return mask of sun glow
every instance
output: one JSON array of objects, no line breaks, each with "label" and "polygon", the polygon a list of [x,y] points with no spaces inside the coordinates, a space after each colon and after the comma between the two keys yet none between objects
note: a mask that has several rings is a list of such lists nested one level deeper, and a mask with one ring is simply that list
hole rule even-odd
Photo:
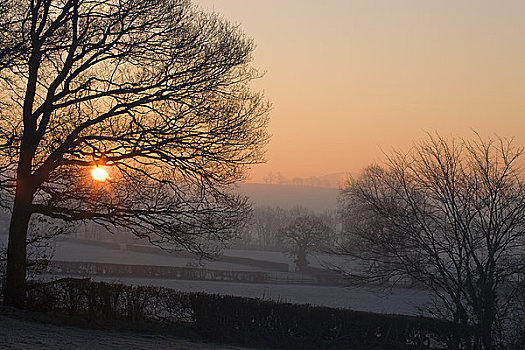
[{"label": "sun glow", "polygon": [[108,178],[108,173],[102,168],[97,166],[92,170],[91,174],[94,180],[102,182],[107,180],[106,179]]}]

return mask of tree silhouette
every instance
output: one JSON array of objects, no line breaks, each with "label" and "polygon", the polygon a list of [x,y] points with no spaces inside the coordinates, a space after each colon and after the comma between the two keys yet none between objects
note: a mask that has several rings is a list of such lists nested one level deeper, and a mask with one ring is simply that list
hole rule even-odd
[{"label": "tree silhouette", "polygon": [[[353,257],[368,267],[361,275],[358,271],[346,271],[356,278],[371,282],[406,276],[432,290],[438,302],[434,312],[458,324],[474,327],[477,337],[471,345],[473,349],[493,349],[495,338],[505,334],[505,318],[515,314],[512,310],[516,294],[522,287],[520,281],[525,271],[525,185],[519,163],[525,151],[506,140],[447,140],[437,136],[421,143],[406,154],[396,153],[390,156],[385,166],[372,166],[366,169],[363,175],[341,194],[344,200],[345,228],[349,235],[347,243],[342,246],[343,254]],[[451,342],[449,348],[457,348],[459,344]]]},{"label": "tree silhouette", "polygon": [[309,262],[306,256],[313,251],[321,249],[326,242],[331,229],[323,223],[323,221],[316,215],[301,208],[294,208],[292,211],[293,219],[289,224],[281,229],[281,235],[284,242],[287,246],[289,250],[293,255],[298,269],[303,269],[308,266]]},{"label": "tree silhouette", "polygon": [[[266,129],[268,106],[262,96],[249,90],[248,83],[258,75],[249,65],[253,44],[238,29],[216,15],[200,12],[183,0],[0,0],[0,78],[2,89],[0,95],[0,141],[2,204],[12,210],[9,234],[6,291],[6,303],[22,306],[25,292],[27,230],[31,217],[41,215],[65,221],[92,220],[109,228],[125,229],[158,245],[204,253],[210,239],[223,239],[229,237],[247,210],[245,199],[230,193],[229,185],[242,178],[247,165],[261,161],[267,137]],[[95,184],[88,176],[93,166],[103,166],[109,173],[109,182]]]}]

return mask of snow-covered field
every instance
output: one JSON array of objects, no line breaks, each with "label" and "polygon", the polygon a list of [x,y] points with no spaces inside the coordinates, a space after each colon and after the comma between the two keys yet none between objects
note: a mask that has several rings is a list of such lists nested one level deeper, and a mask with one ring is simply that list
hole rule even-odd
[{"label": "snow-covered field", "polygon": [[[268,271],[263,268],[257,266],[218,261],[212,261],[192,259],[181,257],[176,254],[168,255],[158,249],[160,254],[148,253],[126,250],[125,245],[121,248],[113,248],[95,245],[85,244],[75,241],[70,241],[66,240],[55,241],[52,255],[54,260],[61,261],[86,262],[107,263],[142,265],[170,266],[181,267],[192,266],[190,267],[200,266],[204,268],[218,270],[243,271]],[[255,250],[226,249],[222,252],[226,256],[255,259],[265,261],[288,264],[293,268],[294,264],[291,256],[285,252]],[[339,266],[345,264],[345,259],[342,257],[323,254],[312,254],[308,256],[310,262],[310,266],[318,268],[326,268],[333,265]],[[6,244],[7,240],[7,235],[0,235],[0,244]]]},{"label": "snow-covered field", "polygon": [[54,249],[53,259],[60,261],[93,262],[138,265],[172,266],[179,267],[193,266],[198,265],[209,269],[239,271],[253,271],[262,269],[251,266],[217,261],[208,261],[192,259],[177,256],[176,254],[170,255],[146,253],[126,250],[127,249],[114,249],[98,246],[66,241],[58,241]]},{"label": "snow-covered field", "polygon": [[[222,254],[229,256],[255,259],[288,264],[293,265],[293,258],[288,253],[284,252],[271,251],[253,250],[227,249]],[[345,264],[346,262],[344,257],[325,254],[309,254],[307,257],[311,267],[322,268],[330,267],[334,265],[339,266]]]},{"label": "snow-covered field", "polygon": [[28,320],[15,319],[0,315],[0,350],[148,350],[152,349],[159,350],[240,350],[247,348],[190,341],[185,339],[166,336],[98,330],[69,327],[64,327],[27,321]]},{"label": "snow-covered field", "polygon": [[[151,278],[111,277],[91,276],[94,280],[117,281],[129,284],[162,286],[188,292],[204,292],[275,300],[294,303],[299,303],[383,313],[395,313],[413,315],[420,314],[419,309],[431,300],[431,295],[427,291],[396,288],[386,292],[382,289],[376,287],[360,288],[345,288],[341,286],[329,286],[290,284],[262,284],[210,281],[157,279]],[[55,249],[54,260],[144,265],[173,266],[191,266],[196,261],[175,255],[145,253],[121,249],[96,246],[69,241],[58,241]],[[283,252],[229,249],[225,251],[226,255],[230,256],[292,264],[290,256]],[[203,262],[203,267],[209,269],[240,271],[264,271],[271,274],[276,272],[265,271],[262,267],[216,261]],[[325,255],[311,256],[311,266],[322,268],[329,264],[337,265],[344,262],[344,258]]]},{"label": "snow-covered field", "polygon": [[431,300],[431,295],[426,291],[397,288],[389,291],[376,287],[347,288],[336,286],[265,284],[205,281],[196,281],[159,279],[95,277],[92,280],[115,282],[137,285],[152,285],[166,287],[186,292],[202,292],[256,298],[302,304],[310,304],[320,306],[324,306],[382,313],[391,313],[411,315],[421,315],[419,308]]}]

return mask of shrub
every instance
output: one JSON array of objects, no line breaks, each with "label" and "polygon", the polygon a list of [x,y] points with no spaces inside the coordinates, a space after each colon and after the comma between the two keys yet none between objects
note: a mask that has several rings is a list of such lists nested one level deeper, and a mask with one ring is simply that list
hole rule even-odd
[{"label": "shrub", "polygon": [[265,343],[273,346],[286,344],[295,345],[299,343],[310,344],[316,348],[334,345],[387,345],[390,349],[394,346],[406,348],[411,345],[422,347],[430,344],[431,340],[444,344],[446,339],[468,339],[473,331],[466,329],[458,329],[453,323],[422,317],[380,314],[307,305],[287,304],[254,299],[198,293],[192,295],[192,305],[195,315],[195,325],[200,332],[211,339],[229,342],[236,341],[251,344]]}]

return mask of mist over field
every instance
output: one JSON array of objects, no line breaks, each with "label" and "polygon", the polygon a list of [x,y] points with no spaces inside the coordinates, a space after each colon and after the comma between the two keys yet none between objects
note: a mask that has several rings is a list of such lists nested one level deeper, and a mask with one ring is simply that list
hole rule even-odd
[{"label": "mist over field", "polygon": [[336,210],[337,204],[339,189],[334,187],[303,186],[283,184],[260,184],[244,183],[239,185],[239,192],[247,196],[256,207],[279,207],[289,209],[299,205],[309,208],[317,212],[322,212],[328,210]]}]

